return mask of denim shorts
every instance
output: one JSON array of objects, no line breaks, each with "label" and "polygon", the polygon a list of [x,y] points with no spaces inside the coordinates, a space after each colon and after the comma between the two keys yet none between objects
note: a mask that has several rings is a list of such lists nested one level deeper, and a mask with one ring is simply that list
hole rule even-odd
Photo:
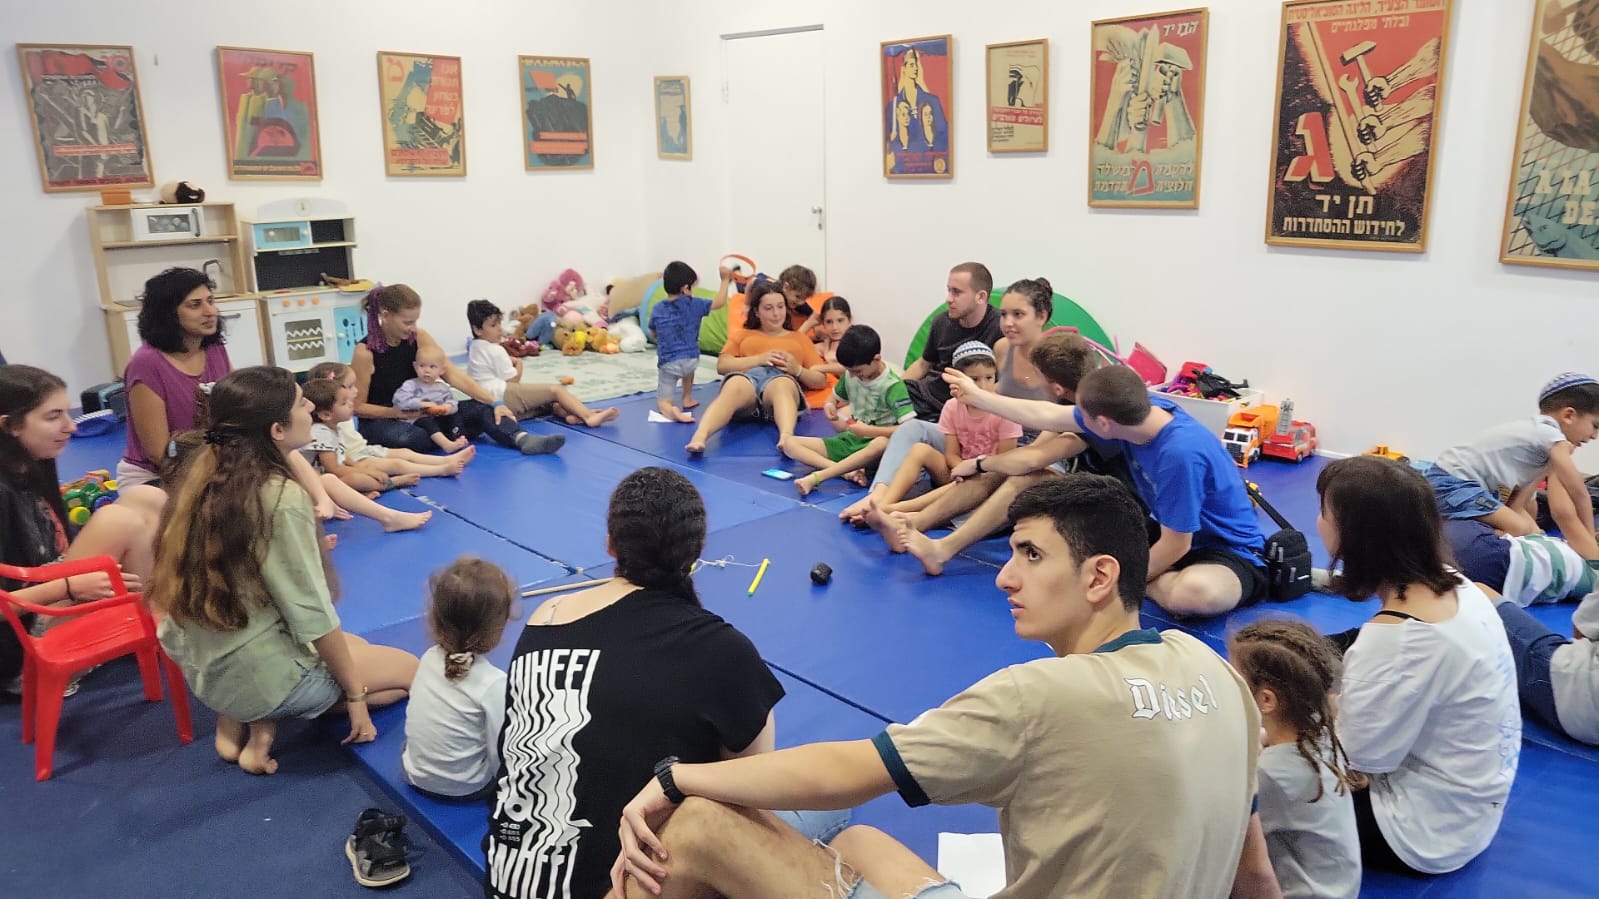
[{"label": "denim shorts", "polygon": [[765,401],[765,391],[768,384],[777,379],[786,379],[791,382],[796,392],[796,398],[803,407],[803,394],[797,380],[792,376],[773,366],[759,366],[727,376],[728,380],[742,376],[750,381],[755,393],[754,410],[747,416],[762,420],[770,420],[771,412]]},{"label": "denim shorts", "polygon": [[699,363],[699,356],[659,363],[658,367],[658,380],[656,394],[657,400],[672,401],[681,385],[682,379],[696,371]]},{"label": "denim shorts", "polygon": [[1434,491],[1440,515],[1446,519],[1475,519],[1491,514],[1502,506],[1500,500],[1482,485],[1453,475],[1436,465],[1431,465],[1424,474]]},{"label": "denim shorts", "polygon": [[308,667],[304,662],[296,662],[302,669],[301,679],[277,708],[262,717],[268,720],[276,720],[292,718],[314,718],[320,716],[343,698],[343,691],[323,663]]}]

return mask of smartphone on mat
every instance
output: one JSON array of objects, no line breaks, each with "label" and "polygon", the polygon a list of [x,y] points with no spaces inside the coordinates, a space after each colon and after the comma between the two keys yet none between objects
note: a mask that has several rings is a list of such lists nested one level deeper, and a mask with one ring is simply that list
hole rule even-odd
[{"label": "smartphone on mat", "polygon": [[762,471],[762,475],[780,480],[790,480],[795,476],[791,473],[778,468],[773,468]]}]

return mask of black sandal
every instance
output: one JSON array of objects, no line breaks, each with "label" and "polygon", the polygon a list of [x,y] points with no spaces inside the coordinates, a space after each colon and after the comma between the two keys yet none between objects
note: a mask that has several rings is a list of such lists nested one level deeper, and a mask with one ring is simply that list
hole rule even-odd
[{"label": "black sandal", "polygon": [[355,881],[364,886],[374,888],[387,887],[405,879],[412,874],[406,859],[411,846],[403,830],[407,822],[405,815],[392,815],[375,808],[368,808],[361,813],[351,835],[346,841],[345,852],[351,864]]}]

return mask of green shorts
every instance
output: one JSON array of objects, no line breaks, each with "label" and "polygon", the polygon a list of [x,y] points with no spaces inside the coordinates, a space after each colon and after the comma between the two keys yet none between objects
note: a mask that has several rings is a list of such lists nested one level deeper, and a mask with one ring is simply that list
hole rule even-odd
[{"label": "green shorts", "polygon": [[839,462],[864,448],[871,442],[870,438],[861,437],[848,432],[842,432],[832,437],[824,438],[823,442],[830,462]]}]

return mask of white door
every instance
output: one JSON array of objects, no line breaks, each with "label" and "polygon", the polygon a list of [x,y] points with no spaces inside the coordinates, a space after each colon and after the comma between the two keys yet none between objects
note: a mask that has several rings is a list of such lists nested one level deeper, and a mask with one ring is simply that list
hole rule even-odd
[{"label": "white door", "polygon": [[826,286],[824,123],[824,83],[816,63],[823,58],[824,32],[817,30],[724,39],[724,87],[728,127],[727,168],[730,202],[728,251],[751,257],[764,272],[774,276],[790,264],[804,264],[816,272],[820,286]]}]

